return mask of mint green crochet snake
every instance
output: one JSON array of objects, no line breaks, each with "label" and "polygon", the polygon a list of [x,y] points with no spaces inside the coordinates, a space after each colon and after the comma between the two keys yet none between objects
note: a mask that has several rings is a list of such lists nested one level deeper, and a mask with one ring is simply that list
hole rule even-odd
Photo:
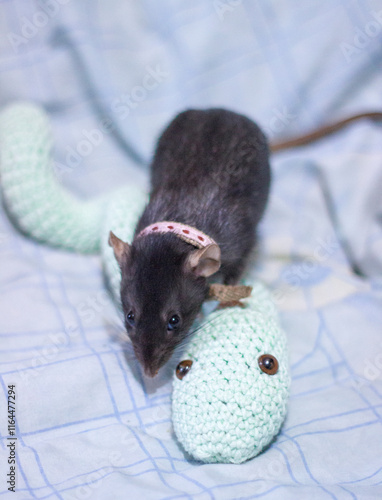
[{"label": "mint green crochet snake", "polygon": [[[225,462],[240,463],[258,454],[277,435],[285,417],[289,390],[289,377],[286,338],[278,322],[278,315],[269,293],[260,283],[255,282],[251,297],[244,300],[245,308],[231,307],[211,313],[189,342],[184,357],[188,370],[179,378],[174,375],[172,404],[174,428],[179,441],[194,458],[206,462]],[[115,298],[119,303],[120,272],[112,251],[107,242],[110,229],[122,240],[131,242],[136,222],[147,200],[146,196],[133,187],[126,187],[111,195],[86,202],[71,196],[58,182],[54,174],[51,152],[52,142],[49,121],[43,110],[30,103],[17,103],[4,110],[0,116],[0,167],[3,196],[7,209],[19,227],[26,233],[47,244],[83,253],[101,253],[106,274]],[[260,363],[266,354],[278,361],[278,371],[272,375],[266,362]]]}]

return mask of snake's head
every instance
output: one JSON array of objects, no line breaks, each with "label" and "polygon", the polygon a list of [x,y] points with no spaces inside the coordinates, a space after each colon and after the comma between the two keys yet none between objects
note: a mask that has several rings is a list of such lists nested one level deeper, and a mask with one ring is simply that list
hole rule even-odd
[{"label": "snake's head", "polygon": [[192,339],[174,376],[173,405],[173,422],[176,435],[186,450],[196,459],[206,462],[225,462],[240,463],[258,454],[277,434],[285,417],[290,383],[286,337],[279,325],[277,313],[268,295],[263,293],[264,289],[258,286],[256,295],[243,310],[237,307],[212,313],[205,324]]}]

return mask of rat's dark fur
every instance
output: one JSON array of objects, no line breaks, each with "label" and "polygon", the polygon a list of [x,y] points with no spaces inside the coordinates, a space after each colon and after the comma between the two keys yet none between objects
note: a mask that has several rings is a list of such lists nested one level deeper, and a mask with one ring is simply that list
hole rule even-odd
[{"label": "rat's dark fur", "polygon": [[[249,254],[255,243],[256,227],[263,214],[268,196],[270,181],[269,154],[266,139],[257,125],[244,116],[221,109],[191,110],[179,114],[170,124],[160,137],[152,163],[152,187],[150,200],[138,223],[135,235],[150,224],[164,220],[184,223],[195,227],[213,238],[221,249],[221,274],[225,284],[234,284],[239,279]],[[195,248],[171,233],[150,235],[134,239],[128,255],[122,264],[121,298],[125,316],[130,312],[134,311],[135,323],[133,327],[126,322],[126,326],[137,356],[147,374],[153,376],[162,365],[169,359],[175,348],[186,336],[206,297],[208,289],[207,279],[196,275],[186,265],[187,257]],[[168,319],[176,313],[181,319],[178,329],[167,331]]]}]

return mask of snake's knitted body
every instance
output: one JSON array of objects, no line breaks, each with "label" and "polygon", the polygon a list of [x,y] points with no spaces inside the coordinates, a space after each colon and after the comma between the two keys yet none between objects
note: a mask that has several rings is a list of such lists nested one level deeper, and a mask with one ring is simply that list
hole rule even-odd
[{"label": "snake's knitted body", "polygon": [[[207,462],[227,462],[240,463],[258,454],[272,439],[278,432],[285,417],[289,388],[289,377],[286,338],[278,323],[278,315],[269,293],[260,283],[255,283],[250,298],[244,300],[245,308],[234,307],[216,311],[209,315],[205,323],[191,340],[182,358],[194,361],[190,370],[182,380],[174,377],[173,394],[173,425],[178,438],[188,452],[197,459]],[[260,370],[257,359],[264,354],[272,354],[278,361],[280,370],[274,375],[269,375]]]},{"label": "snake's knitted body", "polygon": [[48,118],[40,109],[31,104],[20,103],[7,108],[1,115],[0,126],[1,148],[1,177],[2,191],[7,207],[21,228],[27,233],[48,244],[86,253],[98,252],[100,247],[100,226],[105,200],[82,202],[72,196],[59,185],[53,171],[51,154],[52,140]]},{"label": "snake's knitted body", "polygon": [[110,229],[124,241],[131,241],[136,223],[147,201],[146,196],[133,186],[127,186],[109,195],[88,201],[78,200],[60,185],[53,171],[51,127],[47,116],[42,109],[30,103],[17,103],[4,110],[0,116],[0,168],[2,192],[7,209],[17,224],[24,232],[40,241],[50,245],[82,253],[102,253],[104,266],[115,298],[119,302],[119,290],[120,272],[111,249],[107,243]]},{"label": "snake's knitted body", "polygon": [[[261,284],[256,283],[251,297],[245,300],[246,308],[233,307],[213,312],[191,340],[184,357],[192,360],[193,364],[188,374],[181,381],[174,377],[173,408],[174,428],[179,440],[188,452],[196,458],[208,462],[241,462],[256,455],[269,443],[279,430],[285,416],[289,382],[286,340],[277,320],[277,313],[268,293]],[[83,253],[101,253],[105,270],[115,298],[119,302],[120,272],[112,250],[107,243],[110,229],[123,241],[132,241],[135,226],[147,200],[145,195],[133,187],[126,187],[110,195],[89,201],[80,201],[69,194],[58,182],[53,172],[51,155],[52,143],[49,121],[45,113],[38,107],[28,103],[20,103],[7,108],[0,116],[0,168],[2,189],[5,203],[13,219],[24,232],[47,244]],[[273,376],[260,371],[258,359],[261,354],[271,354],[279,360],[279,370]]]}]

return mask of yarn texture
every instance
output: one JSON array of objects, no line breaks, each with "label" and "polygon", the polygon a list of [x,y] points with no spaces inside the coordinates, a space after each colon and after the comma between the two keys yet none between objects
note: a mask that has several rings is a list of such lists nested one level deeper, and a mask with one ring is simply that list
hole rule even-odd
[{"label": "yarn texture", "polygon": [[[253,284],[252,297],[243,300],[245,308],[234,307],[213,312],[190,341],[182,358],[193,361],[190,371],[181,380],[174,376],[172,405],[174,429],[179,440],[191,456],[205,462],[223,462],[240,463],[253,457],[262,451],[279,431],[286,414],[290,382],[286,338],[279,324],[277,311],[268,292],[259,282]],[[269,375],[261,370],[258,364],[258,358],[264,354],[271,354],[278,360],[279,368],[275,375]]]},{"label": "yarn texture", "polygon": [[126,186],[112,193],[88,201],[79,199],[69,193],[59,182],[54,173],[52,155],[52,139],[50,123],[47,115],[40,107],[28,102],[21,102],[11,105],[0,114],[0,167],[2,191],[6,207],[14,220],[23,231],[37,240],[53,246],[81,253],[101,253],[104,267],[115,300],[119,303],[120,271],[112,250],[108,244],[109,231],[112,230],[117,236],[125,241],[132,241],[135,225],[147,202],[147,196],[134,186]]},{"label": "yarn texture", "polygon": [[100,248],[101,225],[107,197],[89,201],[80,201],[65,190],[59,183],[53,171],[51,130],[48,118],[44,111],[30,103],[17,103],[7,108],[0,115],[0,139],[1,177],[2,191],[7,208],[22,230],[36,239],[50,245],[84,253],[97,253]]},{"label": "yarn texture", "polygon": [[[212,312],[191,339],[183,357],[193,362],[190,371],[180,380],[174,374],[172,404],[174,429],[179,441],[194,458],[207,462],[239,463],[255,456],[268,445],[279,431],[286,413],[289,385],[289,377],[286,338],[279,324],[277,311],[267,290],[259,282],[245,284],[254,286],[251,297],[241,299],[245,307],[232,307]],[[44,243],[69,250],[84,253],[101,253],[105,273],[116,302],[120,305],[120,270],[108,241],[110,229],[123,241],[132,241],[137,221],[147,202],[147,196],[134,187],[129,186],[107,195],[88,201],[79,200],[62,187],[53,173],[52,140],[48,117],[42,109],[30,103],[16,103],[0,113],[0,170],[3,195],[6,207],[16,224],[27,234]],[[274,356],[280,365],[277,373],[271,376],[260,369],[258,358],[265,353]],[[248,295],[243,288],[240,298]]]}]

